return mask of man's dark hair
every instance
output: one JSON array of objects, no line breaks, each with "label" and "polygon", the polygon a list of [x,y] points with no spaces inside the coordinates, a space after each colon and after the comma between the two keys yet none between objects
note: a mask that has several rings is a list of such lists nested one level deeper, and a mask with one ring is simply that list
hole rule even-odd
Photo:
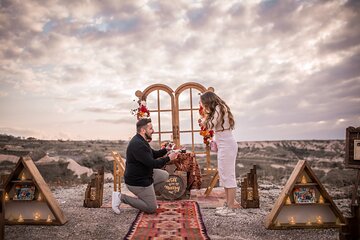
[{"label": "man's dark hair", "polygon": [[139,120],[138,120],[137,124],[136,122],[137,133],[140,133],[141,129],[145,127],[148,123],[151,123],[151,119],[149,118],[143,118]]}]

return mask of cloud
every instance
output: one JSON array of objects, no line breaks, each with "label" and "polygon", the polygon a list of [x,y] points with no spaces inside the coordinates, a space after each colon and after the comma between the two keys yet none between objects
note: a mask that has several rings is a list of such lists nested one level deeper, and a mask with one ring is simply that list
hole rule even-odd
[{"label": "cloud", "polygon": [[[250,129],[256,129],[258,125],[274,129],[291,128],[294,134],[299,133],[301,128],[314,129],[319,126],[316,122],[323,122],[322,128],[331,127],[338,119],[345,118],[348,124],[358,121],[360,76],[359,67],[360,33],[357,29],[360,18],[358,1],[278,1],[274,0],[260,1],[129,1],[77,1],[65,0],[60,2],[56,1],[2,1],[0,15],[2,24],[0,28],[0,75],[1,97],[0,114],[7,117],[0,121],[3,126],[25,128],[26,124],[14,120],[15,116],[20,119],[24,118],[5,107],[10,105],[19,112],[25,112],[25,104],[20,104],[19,96],[27,102],[40,103],[38,107],[33,105],[34,111],[42,113],[41,106],[51,112],[73,117],[71,121],[90,119],[85,126],[94,129],[89,124],[119,123],[129,124],[133,119],[129,110],[134,108],[135,91],[144,89],[152,84],[163,83],[174,89],[186,82],[197,82],[207,87],[212,86],[232,109],[237,121]],[[105,137],[112,132],[110,128],[103,133],[87,131],[73,122],[61,132],[71,132],[72,136],[90,138],[94,135]],[[260,130],[243,137],[252,138],[251,134],[258,135]],[[329,136],[324,131],[318,132],[320,136]],[[131,132],[123,132],[126,140]],[[313,136],[308,131],[301,136]],[[275,138],[277,132],[271,131]]]}]

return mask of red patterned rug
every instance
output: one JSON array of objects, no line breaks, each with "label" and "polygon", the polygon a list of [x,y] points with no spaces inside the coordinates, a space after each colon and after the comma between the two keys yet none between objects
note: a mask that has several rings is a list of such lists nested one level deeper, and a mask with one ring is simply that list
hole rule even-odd
[{"label": "red patterned rug", "polygon": [[140,211],[124,239],[127,240],[146,240],[150,239],[165,240],[172,240],[183,239],[190,240],[195,239],[199,240],[206,239],[210,239],[207,234],[205,226],[203,222],[199,206],[197,202],[193,201],[176,201],[172,202],[158,202],[159,206],[155,214],[146,214]]}]

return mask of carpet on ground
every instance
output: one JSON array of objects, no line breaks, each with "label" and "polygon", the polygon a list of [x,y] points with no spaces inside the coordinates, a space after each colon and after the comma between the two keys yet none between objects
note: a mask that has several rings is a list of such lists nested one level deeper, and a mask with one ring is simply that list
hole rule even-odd
[{"label": "carpet on ground", "polygon": [[194,201],[182,200],[184,201],[178,201],[166,202],[164,201],[158,202],[158,208],[155,214],[147,214],[143,212],[139,212],[137,216],[124,239],[128,240],[147,239],[167,240],[188,239],[186,240],[199,239],[199,240],[206,239],[210,239],[207,234],[198,203]]}]

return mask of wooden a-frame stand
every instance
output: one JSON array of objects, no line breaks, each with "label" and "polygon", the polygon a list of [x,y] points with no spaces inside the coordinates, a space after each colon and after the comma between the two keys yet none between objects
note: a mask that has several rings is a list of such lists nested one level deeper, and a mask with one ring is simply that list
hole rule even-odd
[{"label": "wooden a-frame stand", "polygon": [[289,179],[283,189],[273,208],[266,218],[265,225],[266,229],[278,229],[301,228],[339,228],[347,222],[319,180],[305,160],[300,160],[295,167]]},{"label": "wooden a-frame stand", "polygon": [[64,215],[52,193],[33,161],[28,155],[20,158],[15,167],[14,171],[9,176],[5,182],[4,186],[5,194],[4,198],[5,202],[5,223],[9,225],[20,224],[54,225],[60,225],[64,224],[68,221]]}]

